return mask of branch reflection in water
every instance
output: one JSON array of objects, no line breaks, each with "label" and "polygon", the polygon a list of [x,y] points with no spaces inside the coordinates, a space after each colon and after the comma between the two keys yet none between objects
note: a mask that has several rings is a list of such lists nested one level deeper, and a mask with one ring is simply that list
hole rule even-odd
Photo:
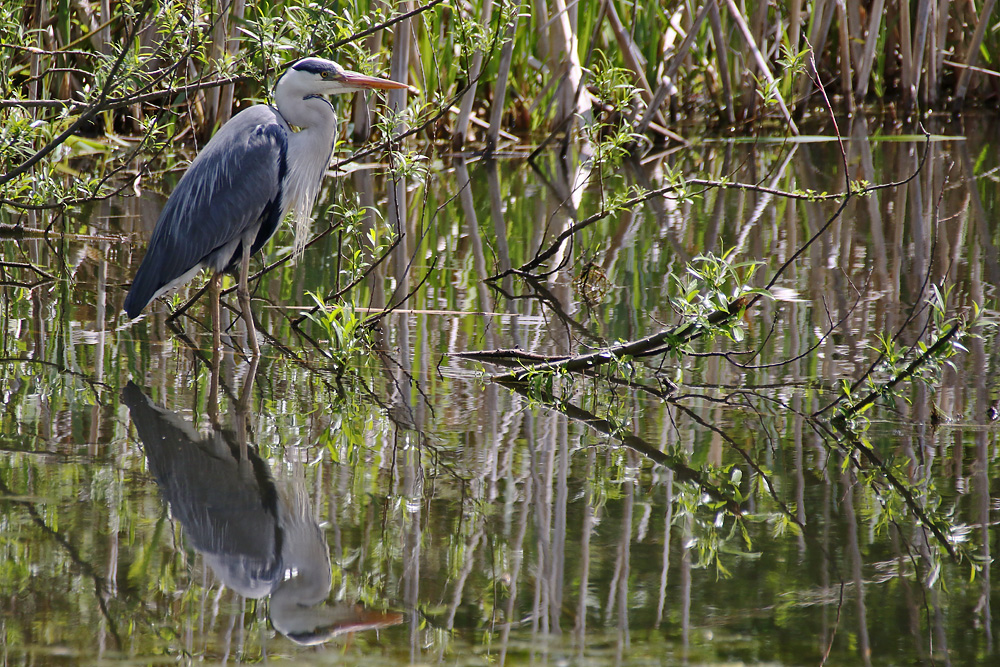
[{"label": "branch reflection in water", "polygon": [[[269,598],[269,617],[275,629],[298,644],[315,645],[345,633],[386,627],[402,623],[402,614],[363,609],[360,605],[326,601],[333,584],[329,551],[324,534],[311,512],[310,501],[301,479],[275,479],[255,447],[247,444],[245,411],[256,368],[253,364],[233,414],[234,430],[221,429],[214,418],[212,432],[204,437],[178,414],[155,404],[134,382],[129,382],[122,395],[143,446],[149,468],[175,520],[179,521],[189,542],[224,585],[245,598]],[[209,412],[217,415],[217,404]]]}]

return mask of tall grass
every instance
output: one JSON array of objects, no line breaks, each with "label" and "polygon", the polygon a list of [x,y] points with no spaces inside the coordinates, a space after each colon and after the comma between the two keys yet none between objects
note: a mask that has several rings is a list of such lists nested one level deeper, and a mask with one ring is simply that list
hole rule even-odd
[{"label": "tall grass", "polygon": [[[492,148],[517,134],[526,143],[544,142],[552,133],[571,137],[608,105],[593,88],[594,67],[613,67],[628,72],[636,94],[618,113],[653,142],[681,139],[691,122],[737,133],[757,131],[793,132],[827,101],[845,111],[859,104],[889,107],[914,117],[931,110],[993,104],[998,96],[1000,39],[990,22],[996,0],[965,3],[928,0],[792,0],[786,3],[729,0],[644,2],[540,0],[435,0],[423,3],[371,0],[337,3],[151,0],[143,3],[41,1],[0,5],[0,49],[7,65],[0,74],[0,185],[4,200],[30,204],[64,203],[107,193],[107,180],[86,180],[63,187],[45,180],[45,166],[17,170],[75,121],[87,116],[68,136],[90,136],[104,141],[107,163],[101,172],[123,169],[136,152],[123,151],[122,144],[141,137],[147,152],[206,137],[246,99],[263,99],[285,62],[311,53],[333,56],[351,67],[384,73],[401,34],[377,27],[407,14],[407,80],[419,91],[408,100],[410,125],[424,140]],[[371,108],[359,100],[348,128],[359,142],[372,136]]]}]

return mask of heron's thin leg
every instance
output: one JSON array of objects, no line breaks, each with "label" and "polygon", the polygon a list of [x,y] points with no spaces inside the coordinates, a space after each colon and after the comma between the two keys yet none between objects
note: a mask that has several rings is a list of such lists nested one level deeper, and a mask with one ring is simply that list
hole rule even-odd
[{"label": "heron's thin leg", "polygon": [[213,425],[218,429],[218,398],[221,349],[221,331],[220,292],[221,274],[216,273],[212,277],[209,284],[213,329],[213,345],[211,361],[211,371],[210,388],[208,402],[208,410],[210,419]]},{"label": "heron's thin leg", "polygon": [[251,347],[252,354],[252,358],[256,359],[260,357],[260,351],[251,309],[250,298],[248,283],[251,248],[249,243],[242,243],[243,251],[237,292],[243,317],[246,324],[248,341]]},{"label": "heron's thin leg", "polygon": [[221,318],[220,305],[221,277],[221,273],[215,273],[212,277],[209,284],[210,288],[211,311],[213,326],[213,364],[217,363],[217,356],[221,350]]}]

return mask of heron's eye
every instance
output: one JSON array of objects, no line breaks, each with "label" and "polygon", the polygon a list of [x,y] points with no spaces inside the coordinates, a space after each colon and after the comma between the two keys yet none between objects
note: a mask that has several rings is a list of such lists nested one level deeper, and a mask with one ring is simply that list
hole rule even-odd
[{"label": "heron's eye", "polygon": [[324,79],[328,79],[330,75],[331,74],[327,71],[323,71],[322,73],[321,71],[321,77]]}]

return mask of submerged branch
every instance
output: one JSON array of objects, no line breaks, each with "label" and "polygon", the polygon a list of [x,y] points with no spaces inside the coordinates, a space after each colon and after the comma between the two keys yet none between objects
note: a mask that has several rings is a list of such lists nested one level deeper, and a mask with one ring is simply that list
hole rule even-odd
[{"label": "submerged branch", "polygon": [[771,477],[767,473],[746,450],[720,428],[707,422],[699,415],[688,407],[674,403],[682,411],[701,426],[716,433],[720,437],[735,451],[741,456],[746,463],[763,481],[767,488],[769,494],[785,516],[801,530],[805,533],[805,526],[794,513],[780,498]]},{"label": "submerged branch", "polygon": [[24,499],[5,483],[0,475],[0,492],[7,503],[22,507],[40,531],[65,551],[73,565],[92,582],[98,607],[108,626],[108,630],[119,649],[125,647],[119,627],[117,615],[112,613],[107,602],[113,597],[112,588],[106,576],[102,574],[99,566],[95,566],[81,554],[81,547],[74,543],[59,529],[58,522],[45,510],[49,507],[42,501]]},{"label": "submerged branch", "polygon": [[569,359],[564,355],[544,355],[517,349],[497,349],[495,350],[453,352],[451,356],[478,362],[513,368],[523,368],[526,363],[535,364],[552,363]]},{"label": "submerged branch", "polygon": [[919,520],[922,525],[928,527],[954,561],[959,562],[959,556],[951,542],[936,521],[931,518],[918,503],[907,484],[899,480],[884,461],[848,427],[847,420],[839,417],[832,420],[833,425],[850,446],[860,451],[870,463],[875,466],[889,483],[902,497],[907,506]]},{"label": "submerged branch", "polygon": [[97,387],[105,389],[111,389],[110,385],[100,380],[95,379],[82,372],[74,370],[63,365],[50,361],[42,359],[37,359],[21,356],[15,357],[0,357],[0,364],[13,363],[20,363],[35,364],[53,368],[59,372],[81,379],[87,384],[94,395],[94,399],[99,405],[103,405]]},{"label": "submerged branch", "polygon": [[33,264],[25,262],[12,262],[0,260],[0,269],[17,269],[30,270],[36,273],[48,281],[55,281],[56,277]]},{"label": "submerged branch", "polygon": [[499,383],[527,397],[539,400],[546,406],[611,438],[617,440],[630,449],[672,471],[678,480],[695,484],[707,495],[724,505],[727,510],[737,516],[742,516],[742,510],[738,501],[716,485],[714,481],[708,479],[704,473],[689,466],[679,457],[667,454],[625,428],[567,401],[557,398],[548,391],[536,392],[530,392],[525,382],[500,379]]},{"label": "submerged branch", "polygon": [[523,368],[518,372],[492,378],[493,381],[501,383],[522,382],[531,374],[556,371],[577,372],[589,370],[601,365],[626,357],[637,357],[661,354],[699,337],[706,331],[706,325],[718,325],[740,314],[749,305],[751,297],[746,295],[733,300],[729,305],[728,310],[718,310],[708,316],[705,323],[697,322],[686,323],[644,338],[608,347],[591,353],[564,358],[537,364]]}]

